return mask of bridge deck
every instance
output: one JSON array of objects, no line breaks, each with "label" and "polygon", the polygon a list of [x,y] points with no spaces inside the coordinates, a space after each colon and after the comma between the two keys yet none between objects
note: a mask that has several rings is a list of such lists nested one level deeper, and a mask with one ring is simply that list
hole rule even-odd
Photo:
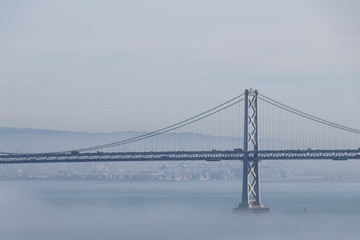
[{"label": "bridge deck", "polygon": [[[113,152],[81,153],[57,153],[21,154],[6,154],[0,155],[0,164],[34,163],[50,163],[73,162],[101,162],[134,161],[210,161],[233,160],[242,160],[245,155],[243,151],[216,151],[187,151],[165,152]],[[337,160],[360,159],[360,149],[353,150],[349,149],[350,150],[281,150],[275,151],[271,150],[259,151],[256,152],[252,151],[249,152],[249,161],[256,160],[315,160],[328,159]]]}]

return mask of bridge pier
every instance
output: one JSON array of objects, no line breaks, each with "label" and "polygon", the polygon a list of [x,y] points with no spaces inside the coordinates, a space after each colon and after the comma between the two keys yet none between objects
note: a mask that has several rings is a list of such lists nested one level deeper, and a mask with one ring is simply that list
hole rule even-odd
[{"label": "bridge pier", "polygon": [[257,160],[250,162],[247,160],[243,160],[243,182],[242,197],[242,201],[237,207],[232,210],[235,213],[246,211],[263,212],[269,212],[269,208],[267,208],[261,203],[260,188],[259,164],[259,161]]},{"label": "bridge pier", "polygon": [[237,208],[232,209],[234,213],[245,211],[268,212],[269,208],[263,207],[265,206],[261,203],[260,186],[260,178],[259,163],[256,153],[253,159],[249,159],[249,151],[252,150],[257,153],[258,149],[258,104],[257,97],[258,93],[257,90],[249,90],[245,90],[245,97],[244,132],[244,148],[243,171],[242,197],[242,201]]}]

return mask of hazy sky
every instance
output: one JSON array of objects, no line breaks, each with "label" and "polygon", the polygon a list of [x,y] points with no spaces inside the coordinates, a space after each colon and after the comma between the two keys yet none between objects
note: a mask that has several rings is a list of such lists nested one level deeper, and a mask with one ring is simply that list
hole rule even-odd
[{"label": "hazy sky", "polygon": [[265,95],[320,117],[360,129],[360,1],[305,1],[261,1],[202,1],[190,0],[174,1],[164,0],[142,1],[32,1],[0,0],[0,127],[25,127],[96,132],[101,131],[154,130],[189,117],[225,101],[243,92],[245,88],[256,88]]}]

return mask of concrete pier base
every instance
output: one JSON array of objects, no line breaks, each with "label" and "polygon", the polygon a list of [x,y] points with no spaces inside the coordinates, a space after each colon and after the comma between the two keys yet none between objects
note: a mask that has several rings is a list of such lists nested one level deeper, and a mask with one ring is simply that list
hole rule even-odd
[{"label": "concrete pier base", "polygon": [[268,212],[271,210],[268,208],[264,207],[264,205],[263,204],[257,205],[245,205],[239,204],[239,207],[233,209],[233,213],[250,212],[259,213]]}]

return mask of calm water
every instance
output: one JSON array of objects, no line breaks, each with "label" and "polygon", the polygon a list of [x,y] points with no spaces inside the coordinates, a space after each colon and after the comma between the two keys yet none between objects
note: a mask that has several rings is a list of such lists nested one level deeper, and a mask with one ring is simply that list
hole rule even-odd
[{"label": "calm water", "polygon": [[360,183],[262,183],[262,199],[266,206],[270,207],[271,212],[267,214],[232,214],[232,209],[240,200],[241,191],[240,182],[222,181],[202,182],[140,183],[61,182],[0,182],[0,240],[24,239],[28,240],[59,239],[75,240],[90,239],[244,239],[250,238],[259,239],[360,239]]}]

